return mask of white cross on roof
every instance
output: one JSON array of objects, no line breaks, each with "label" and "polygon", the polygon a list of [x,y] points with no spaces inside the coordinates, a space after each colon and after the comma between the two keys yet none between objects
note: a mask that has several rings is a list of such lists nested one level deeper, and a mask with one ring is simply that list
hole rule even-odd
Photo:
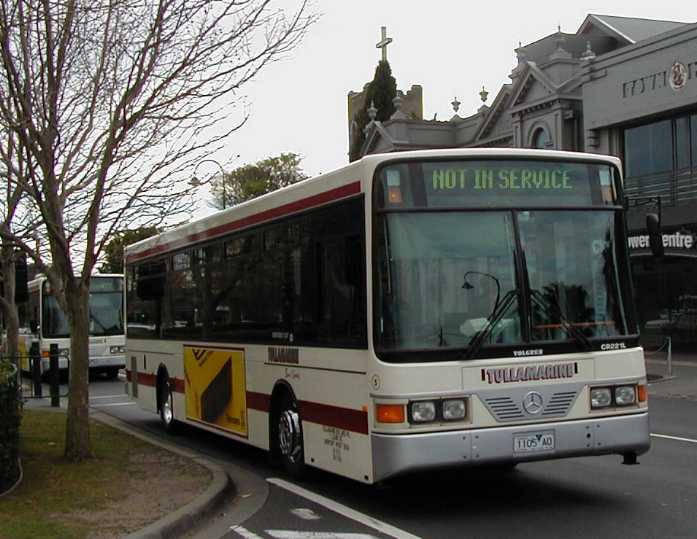
[{"label": "white cross on roof", "polygon": [[387,47],[393,40],[387,37],[386,26],[381,26],[381,41],[376,44],[376,48],[382,48],[382,61],[387,61]]}]

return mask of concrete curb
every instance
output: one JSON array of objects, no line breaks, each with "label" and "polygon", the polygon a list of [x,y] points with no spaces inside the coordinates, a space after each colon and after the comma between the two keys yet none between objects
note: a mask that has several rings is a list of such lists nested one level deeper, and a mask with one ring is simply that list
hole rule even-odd
[{"label": "concrete curb", "polygon": [[210,515],[219,503],[235,488],[228,475],[221,466],[208,459],[170,444],[161,441],[133,428],[129,427],[120,420],[104,413],[91,410],[90,417],[168,451],[190,459],[209,470],[212,476],[212,481],[205,491],[187,504],[142,529],[125,536],[125,539],[162,539],[180,536],[196,527],[204,518]]}]

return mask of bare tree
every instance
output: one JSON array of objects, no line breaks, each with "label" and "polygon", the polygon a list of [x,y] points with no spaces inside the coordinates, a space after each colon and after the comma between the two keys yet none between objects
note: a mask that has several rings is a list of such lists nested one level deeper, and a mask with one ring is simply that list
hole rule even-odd
[{"label": "bare tree", "polygon": [[[278,7],[270,0],[107,0],[103,2],[80,0],[0,0],[0,122],[14,133],[31,166],[26,166],[22,184],[42,220],[50,260],[37,260],[46,273],[71,326],[70,388],[65,454],[72,461],[91,455],[88,416],[88,306],[90,275],[105,244],[115,230],[135,226],[154,226],[190,210],[192,185],[184,177],[202,157],[222,147],[225,137],[243,125],[248,115],[240,89],[271,62],[294,50],[315,18],[303,0],[290,11]],[[23,239],[9,234],[14,243],[23,244]]]},{"label": "bare tree", "polygon": [[[4,342],[4,354],[16,362],[18,357],[19,316],[16,298],[16,279],[15,272],[19,256],[25,258],[12,237],[26,238],[35,235],[38,224],[37,220],[28,209],[26,197],[20,179],[24,177],[24,170],[27,160],[18,153],[22,150],[17,143],[16,134],[5,126],[0,125],[0,175],[4,192],[0,196],[0,278],[2,282],[2,294],[0,294],[0,310],[3,316]],[[12,103],[7,101],[6,106],[11,107]]]}]

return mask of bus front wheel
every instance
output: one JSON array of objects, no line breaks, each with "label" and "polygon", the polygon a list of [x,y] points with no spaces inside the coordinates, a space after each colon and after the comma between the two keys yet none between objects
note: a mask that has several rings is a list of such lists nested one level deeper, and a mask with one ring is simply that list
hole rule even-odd
[{"label": "bus front wheel", "polygon": [[276,445],[283,467],[289,474],[295,478],[301,478],[305,471],[302,425],[296,404],[290,395],[285,395],[279,407],[276,419]]}]

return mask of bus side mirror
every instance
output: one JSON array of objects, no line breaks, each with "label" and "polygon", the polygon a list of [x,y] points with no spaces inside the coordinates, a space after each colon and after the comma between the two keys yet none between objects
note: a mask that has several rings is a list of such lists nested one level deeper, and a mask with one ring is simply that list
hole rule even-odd
[{"label": "bus side mirror", "polygon": [[660,220],[658,214],[654,213],[648,213],[646,217],[646,224],[648,232],[650,249],[654,257],[659,258],[664,255],[664,248]]}]

